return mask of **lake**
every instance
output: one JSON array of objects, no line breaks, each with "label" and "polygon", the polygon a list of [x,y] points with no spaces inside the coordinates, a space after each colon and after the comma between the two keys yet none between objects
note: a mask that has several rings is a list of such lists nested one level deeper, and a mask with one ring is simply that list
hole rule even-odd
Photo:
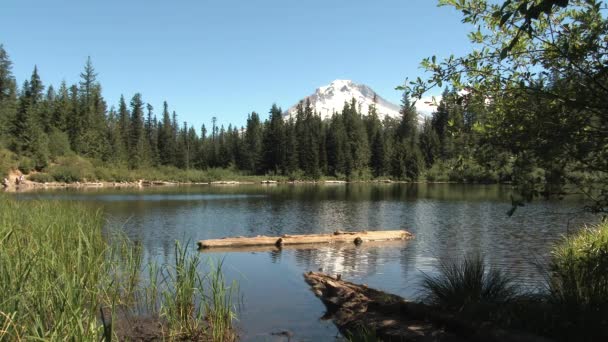
[{"label": "lake", "polygon": [[48,198],[77,201],[105,210],[108,229],[123,229],[129,237],[144,246],[144,259],[171,260],[175,240],[190,242],[192,253],[196,253],[195,242],[201,239],[237,236],[272,235],[345,231],[406,229],[416,235],[412,241],[377,244],[323,246],[313,249],[278,250],[254,252],[205,253],[204,258],[223,259],[226,276],[239,282],[241,299],[238,325],[242,339],[246,341],[282,341],[287,339],[270,334],[274,332],[291,331],[296,341],[334,341],[340,335],[331,322],[321,320],[325,310],[321,301],[314,296],[302,276],[303,272],[322,270],[331,274],[341,274],[343,278],[411,298],[419,296],[419,284],[423,273],[433,274],[438,263],[448,262],[468,253],[481,253],[489,264],[518,277],[525,286],[538,287],[543,278],[541,267],[548,257],[551,245],[566,233],[577,229],[594,218],[581,213],[582,203],[575,200],[550,201],[538,200],[518,209],[512,217],[505,215],[511,206],[512,187],[494,185],[420,184],[312,184],[308,185],[259,185],[166,187],[135,189],[60,190],[17,194],[20,198]]}]

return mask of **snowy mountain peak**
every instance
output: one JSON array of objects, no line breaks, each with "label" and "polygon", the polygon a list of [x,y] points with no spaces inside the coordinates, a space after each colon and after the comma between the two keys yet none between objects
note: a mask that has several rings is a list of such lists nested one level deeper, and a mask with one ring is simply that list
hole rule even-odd
[{"label": "snowy mountain peak", "polygon": [[[350,102],[354,97],[357,102],[360,112],[365,115],[368,113],[369,106],[374,103],[374,96],[376,99],[376,106],[379,117],[382,119],[386,116],[395,117],[399,117],[399,106],[396,105],[384,99],[368,86],[363,84],[357,84],[350,80],[335,80],[328,85],[320,87],[311,95],[304,98],[302,101],[309,99],[314,110],[324,119],[330,118],[334,112],[341,112],[344,106],[344,102]],[[297,103],[288,109],[287,114],[289,116],[295,115]]]}]

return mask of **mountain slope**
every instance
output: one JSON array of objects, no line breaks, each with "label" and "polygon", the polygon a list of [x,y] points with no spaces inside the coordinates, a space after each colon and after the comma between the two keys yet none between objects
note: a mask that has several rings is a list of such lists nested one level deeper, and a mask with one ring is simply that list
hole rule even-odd
[{"label": "mountain slope", "polygon": [[[376,97],[376,106],[379,117],[382,119],[386,116],[394,117],[396,118],[400,116],[399,111],[400,107],[386,100],[377,94],[368,86],[361,84],[357,84],[350,80],[335,80],[328,85],[319,88],[311,95],[303,99],[302,101],[309,99],[314,110],[320,114],[323,119],[330,118],[334,112],[341,112],[344,106],[345,101],[350,103],[351,99],[355,98],[362,114],[367,115],[369,106],[374,103],[374,94]],[[295,115],[297,103],[287,110],[286,115],[290,116]]]}]

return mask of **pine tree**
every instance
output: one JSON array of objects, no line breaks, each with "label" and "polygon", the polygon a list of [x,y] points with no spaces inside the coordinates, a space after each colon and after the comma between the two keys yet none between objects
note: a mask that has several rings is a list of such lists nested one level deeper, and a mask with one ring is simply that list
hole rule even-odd
[{"label": "pine tree", "polygon": [[70,111],[66,114],[66,121],[68,128],[68,133],[70,140],[71,149],[77,152],[77,143],[78,137],[82,129],[80,117],[80,107],[78,93],[78,87],[75,85],[71,85],[69,92],[69,107]]},{"label": "pine tree", "polygon": [[[208,165],[207,155],[208,151],[207,130],[204,124],[201,127],[201,132],[198,152],[196,158],[196,162],[197,168],[202,169],[207,169]],[[237,162],[241,160],[240,157]]]},{"label": "pine tree", "polygon": [[57,96],[51,117],[51,126],[54,128],[63,132],[67,132],[69,124],[68,121],[68,116],[71,111],[71,106],[69,92],[65,81],[62,81]]},{"label": "pine tree", "polygon": [[366,124],[368,140],[370,144],[370,160],[369,164],[375,177],[378,177],[383,175],[385,171],[384,166],[385,153],[384,142],[382,135],[382,124],[378,116],[376,106],[377,98],[374,93],[374,100],[373,104],[369,106],[368,113],[365,119],[365,124]]},{"label": "pine tree", "polygon": [[315,114],[309,99],[307,97],[302,115],[297,115],[296,128],[299,130],[298,135],[300,159],[300,168],[304,171],[305,175],[314,179],[318,179],[321,175],[321,171],[319,163],[319,132],[316,124],[318,115]]},{"label": "pine tree", "polygon": [[0,44],[0,103],[12,98],[16,92],[16,86],[14,77],[12,73],[12,63],[7,53],[2,44]]},{"label": "pine tree", "polygon": [[108,162],[114,164],[118,164],[126,160],[127,160],[127,156],[120,129],[119,121],[119,117],[117,113],[112,106],[108,114],[106,132],[106,139],[108,142],[108,146],[107,153],[103,158]]},{"label": "pine tree", "polygon": [[369,144],[367,138],[367,133],[360,114],[357,110],[357,101],[353,98],[350,104],[345,103],[342,113],[344,124],[348,139],[347,138],[348,151],[349,155],[346,160],[346,175],[350,177],[366,168],[369,162],[370,155],[369,148]]},{"label": "pine tree", "polygon": [[157,123],[156,116],[153,115],[153,108],[151,104],[146,104],[147,114],[145,124],[145,134],[147,142],[146,143],[151,166],[156,166],[159,162],[158,149],[158,138]]},{"label": "pine tree", "polygon": [[16,113],[17,104],[16,83],[12,71],[12,63],[10,60],[8,55],[0,43],[0,122],[5,124],[0,124],[0,146],[4,143],[8,146],[10,125],[6,124],[12,122]]},{"label": "pine tree", "polygon": [[293,118],[289,118],[285,124],[285,174],[288,175],[292,174],[297,171],[298,167],[298,145],[296,131],[296,127]]},{"label": "pine tree", "polygon": [[131,116],[129,134],[129,168],[134,169],[144,166],[146,161],[145,150],[145,146],[144,123],[143,118],[144,114],[143,109],[143,102],[139,93],[138,93],[133,96],[130,104],[131,106]]},{"label": "pine tree", "polygon": [[245,150],[244,163],[247,170],[253,173],[261,171],[262,151],[262,135],[263,137],[262,126],[258,115],[256,112],[252,112],[248,117],[247,122],[247,126],[245,134]]},{"label": "pine tree", "polygon": [[173,136],[174,132],[170,115],[167,102],[163,102],[163,107],[162,120],[159,126],[158,133],[158,142],[159,160],[162,165],[175,165],[175,137]]},{"label": "pine tree", "polygon": [[95,72],[90,56],[89,56],[86,61],[84,69],[80,76],[81,79],[79,85],[80,85],[81,97],[85,108],[89,107],[91,104],[94,89],[97,85],[96,79],[97,75]]},{"label": "pine tree", "polygon": [[119,101],[118,118],[118,133],[120,137],[123,146],[123,150],[126,152],[126,156],[130,156],[131,145],[130,144],[130,114],[125,100],[122,94]]},{"label": "pine tree", "polygon": [[268,121],[267,121],[263,139],[264,167],[265,171],[277,174],[285,171],[285,135],[283,118],[281,109],[275,104],[273,104],[270,110],[270,116]]},{"label": "pine tree", "polygon": [[348,139],[344,125],[342,114],[334,114],[331,119],[328,132],[326,138],[326,144],[328,167],[329,174],[336,176],[345,175],[347,171],[348,160],[350,156],[347,140]]},{"label": "pine tree", "polygon": [[84,121],[86,124],[83,128],[78,145],[80,146],[79,152],[88,157],[95,159],[103,159],[102,156],[107,155],[108,144],[106,132],[106,116],[107,106],[101,94],[101,86],[96,83],[92,86],[89,100],[90,102],[84,116]]},{"label": "pine tree", "polygon": [[431,120],[427,118],[424,122],[422,134],[421,132],[420,137],[420,148],[425,160],[426,166],[430,168],[434,163],[437,158],[439,158],[440,154],[441,145],[438,134],[436,132],[433,128]]},{"label": "pine tree", "polygon": [[441,155],[444,160],[448,158],[447,152],[448,148],[446,148],[447,142],[448,130],[449,112],[448,110],[449,92],[448,88],[445,88],[442,94],[442,98],[438,106],[436,111],[432,115],[432,119],[431,123],[434,130],[437,134],[441,145]]},{"label": "pine tree", "polygon": [[48,138],[41,128],[39,122],[39,117],[38,113],[44,87],[40,79],[37,70],[36,66],[29,81],[24,82],[22,94],[19,100],[19,105],[12,126],[11,133],[13,136],[13,150],[18,153],[33,158],[36,169],[41,169],[47,165],[49,152],[48,151]]}]

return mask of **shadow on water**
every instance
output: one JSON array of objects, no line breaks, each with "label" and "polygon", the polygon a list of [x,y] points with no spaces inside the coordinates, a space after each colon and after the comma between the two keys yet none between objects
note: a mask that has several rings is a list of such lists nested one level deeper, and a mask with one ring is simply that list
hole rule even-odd
[{"label": "shadow on water", "polygon": [[509,186],[440,184],[346,184],[308,185],[286,185],[198,186],[136,189],[99,189],[84,191],[70,190],[15,194],[22,199],[40,198],[78,201],[105,210],[109,227],[122,227],[129,237],[143,246],[144,259],[167,260],[172,255],[175,240],[191,241],[229,236],[273,235],[357,230],[406,229],[415,234],[415,240],[397,244],[365,245],[358,247],[339,245],[314,248],[210,253],[209,258],[224,258],[224,270],[229,279],[238,279],[244,300],[239,322],[244,340],[278,340],[270,333],[288,330],[299,340],[332,341],[338,330],[329,322],[319,321],[325,309],[309,290],[302,278],[302,272],[318,269],[407,297],[417,296],[422,271],[432,273],[438,262],[446,262],[468,253],[483,253],[489,263],[519,277],[523,283],[534,287],[542,278],[535,264],[547,257],[551,245],[567,232],[593,220],[589,216],[568,214],[582,207],[577,199],[533,202],[518,210],[513,217],[507,217],[512,190]]}]

